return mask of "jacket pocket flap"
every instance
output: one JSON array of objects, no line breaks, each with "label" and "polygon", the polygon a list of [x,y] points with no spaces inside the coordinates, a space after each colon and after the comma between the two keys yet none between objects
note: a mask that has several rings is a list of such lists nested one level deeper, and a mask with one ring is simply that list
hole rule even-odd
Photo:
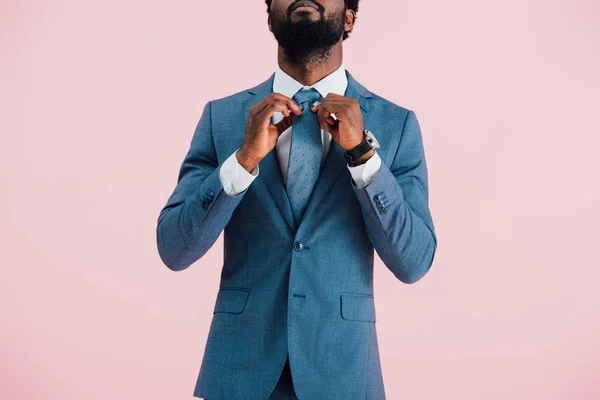
[{"label": "jacket pocket flap", "polygon": [[218,312],[239,314],[244,310],[249,295],[250,289],[240,288],[220,288],[218,292],[213,313],[220,313]]},{"label": "jacket pocket flap", "polygon": [[370,294],[350,293],[343,293],[340,298],[341,302],[341,317],[348,320],[372,322],[376,322],[376,317],[374,300],[374,296]]}]

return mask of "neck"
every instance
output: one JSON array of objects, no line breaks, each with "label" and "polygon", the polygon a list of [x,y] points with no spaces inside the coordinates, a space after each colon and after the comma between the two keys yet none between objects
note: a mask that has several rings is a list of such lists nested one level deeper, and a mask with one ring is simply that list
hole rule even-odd
[{"label": "neck", "polygon": [[312,85],[339,68],[342,63],[343,57],[343,50],[340,42],[330,48],[325,57],[320,57],[314,58],[309,57],[304,61],[293,61],[286,57],[284,49],[280,46],[278,48],[278,64],[281,69],[296,80],[306,86]]}]

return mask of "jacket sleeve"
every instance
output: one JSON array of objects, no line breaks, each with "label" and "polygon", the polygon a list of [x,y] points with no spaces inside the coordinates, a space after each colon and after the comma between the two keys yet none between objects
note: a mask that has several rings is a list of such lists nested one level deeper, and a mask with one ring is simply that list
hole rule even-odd
[{"label": "jacket sleeve", "polygon": [[437,246],[437,240],[432,219],[428,205],[428,183],[426,163],[420,127],[414,111],[409,110],[405,120],[400,140],[390,167],[382,163],[374,180],[363,188],[359,188],[352,183],[353,189],[360,203],[368,237],[387,268],[401,281],[408,284],[416,282],[427,273],[432,264]]},{"label": "jacket sleeve", "polygon": [[218,164],[211,123],[211,100],[205,106],[192,138],[190,148],[182,163],[179,173],[176,187],[159,214],[157,222],[156,238],[158,250],[162,260],[167,267],[175,271],[184,270],[204,255],[214,243],[229,221],[233,212],[247,191],[247,189],[234,196],[227,194],[224,189],[219,175],[222,164]]}]

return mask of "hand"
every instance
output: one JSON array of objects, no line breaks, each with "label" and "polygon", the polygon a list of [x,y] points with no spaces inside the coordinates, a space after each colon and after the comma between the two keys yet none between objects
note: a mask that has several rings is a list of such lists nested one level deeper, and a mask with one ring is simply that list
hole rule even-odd
[{"label": "hand", "polygon": [[[248,171],[252,171],[258,162],[268,154],[276,145],[279,135],[289,127],[292,123],[293,113],[297,115],[302,115],[302,110],[297,103],[290,98],[282,94],[273,92],[269,94],[266,98],[250,108],[247,121],[244,139],[241,147],[236,156],[239,163]],[[279,123],[273,125],[270,121],[272,116],[276,112],[280,112],[285,116]]]},{"label": "hand", "polygon": [[[312,107],[311,111],[316,112],[322,129],[331,133],[332,139],[342,147],[346,151],[350,150],[360,144],[363,139],[364,126],[359,103],[356,98],[342,96],[334,93],[329,93],[322,101],[319,105]],[[338,120],[335,120],[330,116],[332,112]]]}]

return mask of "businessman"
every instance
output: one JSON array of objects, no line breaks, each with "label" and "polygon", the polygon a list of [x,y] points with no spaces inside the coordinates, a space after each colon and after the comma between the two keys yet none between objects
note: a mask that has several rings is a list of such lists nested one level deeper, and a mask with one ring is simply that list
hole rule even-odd
[{"label": "businessman", "polygon": [[171,270],[182,271],[201,258],[224,232],[224,260],[209,333],[193,396],[210,400],[253,400],[276,399],[328,400],[385,400],[377,337],[373,271],[374,251],[397,279],[409,285],[421,279],[431,267],[438,242],[428,204],[428,182],[422,135],[415,113],[367,90],[343,65],[342,42],[348,38],[356,21],[359,0],[267,0],[268,26],[278,43],[277,68],[269,78],[254,87],[206,103],[179,172],[177,184],[157,220],[157,245],[161,259]]}]

